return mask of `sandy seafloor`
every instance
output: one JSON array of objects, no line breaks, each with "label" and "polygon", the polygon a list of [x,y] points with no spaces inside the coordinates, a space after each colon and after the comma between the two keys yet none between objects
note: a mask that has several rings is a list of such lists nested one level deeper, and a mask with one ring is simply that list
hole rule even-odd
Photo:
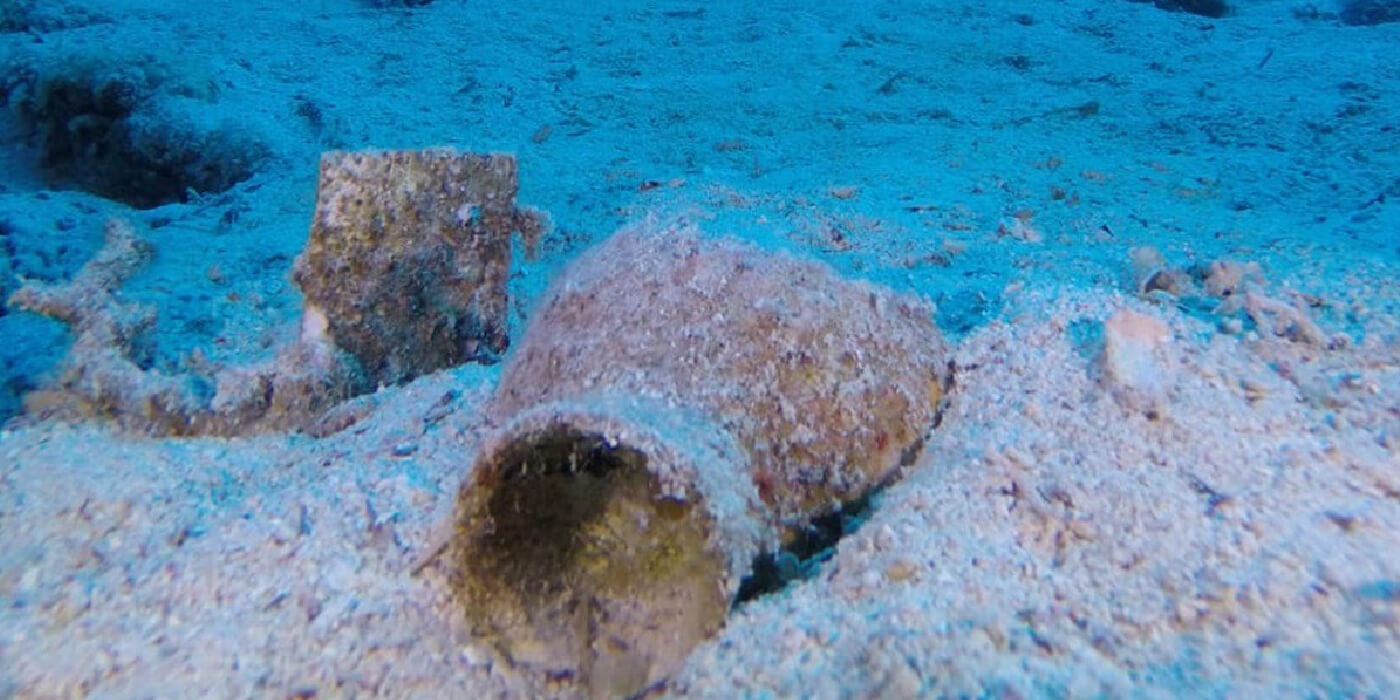
[{"label": "sandy seafloor", "polygon": [[[40,33],[0,34],[7,66],[87,59],[158,75],[169,112],[239,130],[268,148],[254,178],[228,191],[144,211],[45,183],[10,113],[0,170],[7,275],[61,280],[97,251],[106,217],[125,216],[160,252],[124,294],[161,307],[156,346],[168,371],[194,348],[221,362],[252,362],[292,335],[300,303],[287,272],[311,220],[317,153],[330,148],[451,146],[519,155],[523,204],[549,211],[556,225],[536,261],[519,261],[512,281],[514,334],[550,277],[582,247],[648,215],[685,216],[703,229],[822,258],[844,272],[934,299],[960,371],[947,412],[920,459],[813,577],[741,607],[664,690],[667,697],[1400,698],[1400,71],[1400,24],[1342,27],[1325,3],[1237,0],[1235,16],[1214,20],[1116,0],[950,3],[435,2],[419,10],[377,9],[346,0],[216,3],[63,0],[51,6],[84,19]],[[13,420],[0,435],[0,698],[523,697],[530,688],[470,641],[436,567],[416,568],[440,537],[483,430],[481,414],[500,367],[465,366],[377,392],[359,424],[329,437],[155,440],[97,425]],[[1222,260],[1258,268],[1245,284],[1280,313],[1255,319],[1203,291],[1139,297],[1129,250],[1155,246],[1175,270]],[[63,327],[12,311],[0,319],[7,388],[30,388],[62,353]],[[1103,360],[1104,321],[1123,307],[1160,320],[1171,332],[1129,362],[1126,390]],[[1141,390],[1158,402],[1153,416],[1124,393]]]}]

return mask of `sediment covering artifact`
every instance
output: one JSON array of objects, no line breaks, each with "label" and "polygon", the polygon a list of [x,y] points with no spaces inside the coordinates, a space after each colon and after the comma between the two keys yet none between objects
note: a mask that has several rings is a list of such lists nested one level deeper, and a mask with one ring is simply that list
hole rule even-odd
[{"label": "sediment covering artifact", "polygon": [[517,665],[596,697],[626,696],[646,688],[675,671],[693,647],[722,625],[741,581],[759,552],[774,550],[813,520],[894,477],[902,466],[911,465],[935,419],[948,384],[948,352],[926,303],[864,282],[841,279],[828,266],[730,241],[709,241],[684,224],[623,231],[573,262],[547,294],[505,365],[491,411],[500,428],[487,438],[460,493],[454,541],[449,551],[455,586],[474,631]]}]

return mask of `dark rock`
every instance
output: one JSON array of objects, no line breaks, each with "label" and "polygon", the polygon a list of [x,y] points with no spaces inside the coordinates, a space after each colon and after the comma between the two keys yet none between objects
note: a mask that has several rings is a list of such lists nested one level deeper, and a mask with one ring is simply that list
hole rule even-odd
[{"label": "dark rock", "polygon": [[1372,26],[1391,22],[1400,21],[1400,0],[1345,0],[1338,16],[1344,24],[1352,26]]},{"label": "dark rock", "polygon": [[[1233,8],[1224,0],[1151,0],[1155,6],[1162,9],[1175,12],[1184,12],[1212,18],[1222,18],[1231,14]],[[1131,0],[1135,2],[1145,2],[1149,0]]]},{"label": "dark rock", "polygon": [[265,147],[244,135],[225,130],[202,131],[182,123],[160,100],[156,83],[142,71],[121,69],[95,73],[89,68],[74,68],[71,74],[58,69],[51,72],[27,71],[11,72],[20,83],[6,90],[6,102],[14,102],[21,129],[37,148],[39,169],[58,187],[74,187],[139,208],[151,208],[169,203],[186,201],[192,192],[202,195],[223,192],[249,178],[268,154]]}]

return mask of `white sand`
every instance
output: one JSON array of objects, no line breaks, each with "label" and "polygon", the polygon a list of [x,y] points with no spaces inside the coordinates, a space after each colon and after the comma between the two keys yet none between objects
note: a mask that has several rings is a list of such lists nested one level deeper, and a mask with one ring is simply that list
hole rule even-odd
[{"label": "white sand", "polygon": [[[949,696],[1388,696],[1400,689],[1400,557],[1400,470],[1396,469],[1400,355],[1373,347],[1333,352],[1317,368],[1330,389],[1316,395],[1265,367],[1260,353],[1295,352],[1277,337],[1248,342],[1218,336],[1200,322],[1132,304],[1167,321],[1173,332],[1164,416],[1155,422],[1123,408],[1094,379],[1095,359],[1080,355],[1068,330],[1128,302],[1099,293],[1019,294],[1007,319],[967,338],[957,353],[959,389],[919,468],[880,498],[872,519],[845,541],[817,578],[742,608],[717,641],[698,650],[674,689],[678,696],[876,697]],[[481,426],[474,417],[492,381],[486,372],[438,374],[386,395],[371,417],[331,439],[190,440],[173,443],[118,436],[90,427],[41,426],[3,435],[4,610],[0,657],[16,697],[279,696],[315,688],[324,696],[510,696],[512,682],[466,642],[438,571],[412,569],[432,547]]]},{"label": "white sand", "polygon": [[[813,578],[743,607],[665,691],[676,697],[1400,697],[1400,251],[1400,195],[1374,201],[1400,174],[1398,24],[1360,30],[1295,17],[1293,2],[1237,0],[1239,15],[1215,22],[1125,2],[880,4],[864,9],[791,2],[707,6],[698,20],[682,2],[642,11],[626,3],[534,3],[529,10],[444,0],[412,13],[375,11],[348,0],[325,0],[319,14],[269,2],[199,4],[99,1],[115,22],[32,41],[3,36],[4,57],[129,44],[179,67],[182,82],[219,85],[214,103],[263,135],[280,157],[257,182],[218,199],[139,213],[77,192],[38,196],[21,149],[5,149],[0,214],[16,224],[16,259],[55,240],[90,256],[105,215],[172,219],[147,233],[162,255],[129,293],[161,304],[164,363],[197,346],[218,360],[246,361],[289,333],[299,303],[285,273],[305,237],[315,153],[322,148],[454,145],[520,153],[524,203],[549,210],[561,227],[515,281],[517,328],[548,276],[582,246],[652,209],[691,211],[704,227],[814,254],[850,272],[935,298],[946,328],[959,337],[957,390],[917,469],[879,498],[871,518]],[[468,366],[380,392],[363,420],[333,437],[156,441],[91,425],[17,424],[0,434],[0,698],[522,697],[533,691],[469,642],[436,567],[417,567],[435,548],[482,430],[479,416],[498,370]],[[1257,293],[1297,309],[1329,342],[1311,345],[1287,324],[1235,327],[1245,317],[1202,297],[1153,303],[1131,297],[1129,247],[1149,245],[1177,268],[1224,258],[1261,265]],[[1116,372],[1101,363],[1103,322],[1125,307],[1166,324],[1170,338],[1131,343]],[[323,105],[326,125],[316,131],[293,116],[299,93]]]}]

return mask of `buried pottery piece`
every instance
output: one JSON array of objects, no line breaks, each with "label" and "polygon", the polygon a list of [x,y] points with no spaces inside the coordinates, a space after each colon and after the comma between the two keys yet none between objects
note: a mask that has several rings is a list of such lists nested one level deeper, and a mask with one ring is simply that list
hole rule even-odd
[{"label": "buried pottery piece", "polygon": [[871,284],[842,279],[824,265],[730,241],[708,241],[681,224],[663,230],[626,230],[575,260],[549,290],[505,366],[491,411],[500,428],[487,438],[459,495],[454,539],[449,550],[454,584],[474,631],[514,664],[595,697],[625,697],[652,686],[675,672],[694,646],[718,630],[757,554],[774,551],[813,520],[887,482],[915,459],[948,387],[948,349],[933,323],[930,305]]}]

